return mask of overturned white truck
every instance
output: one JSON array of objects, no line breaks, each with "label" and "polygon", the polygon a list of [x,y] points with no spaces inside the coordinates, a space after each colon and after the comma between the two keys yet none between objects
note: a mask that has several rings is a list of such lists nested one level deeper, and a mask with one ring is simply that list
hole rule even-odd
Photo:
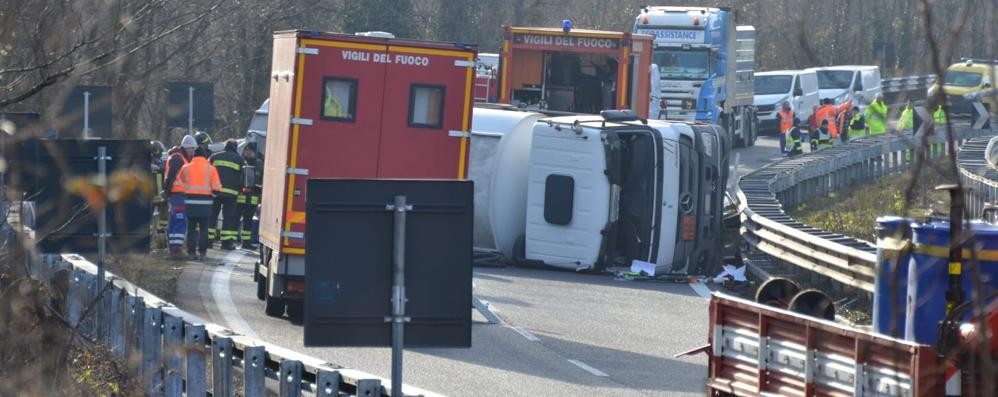
[{"label": "overturned white truck", "polygon": [[656,273],[705,274],[719,263],[722,250],[721,232],[730,140],[724,129],[713,125],[640,119],[628,111],[607,111],[600,115],[549,116],[510,109],[478,107],[473,116],[470,178],[476,182],[475,246],[495,250],[514,263],[543,265],[578,270],[596,270],[629,265],[636,260],[655,264]]}]

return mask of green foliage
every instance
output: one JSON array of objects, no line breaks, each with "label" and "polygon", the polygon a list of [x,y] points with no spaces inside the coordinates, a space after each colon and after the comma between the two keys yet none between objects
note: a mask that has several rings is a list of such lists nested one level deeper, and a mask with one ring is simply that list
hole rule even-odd
[{"label": "green foliage", "polygon": [[[828,196],[812,200],[787,213],[792,217],[803,223],[819,229],[842,234],[870,242],[876,241],[876,218],[889,215],[901,215],[905,208],[905,192],[913,177],[909,172],[901,175],[891,175],[872,182],[837,191]],[[935,186],[946,182],[937,172],[929,170],[923,173],[918,179],[915,190],[916,194],[909,207],[908,215],[916,218],[930,215],[941,216],[948,214],[949,201],[948,192],[933,190]]]}]

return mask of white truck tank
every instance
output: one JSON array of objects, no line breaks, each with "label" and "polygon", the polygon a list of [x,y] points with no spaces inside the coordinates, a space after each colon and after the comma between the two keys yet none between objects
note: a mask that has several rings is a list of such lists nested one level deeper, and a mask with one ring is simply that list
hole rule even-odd
[{"label": "white truck tank", "polygon": [[513,258],[513,247],[516,240],[525,231],[527,183],[532,133],[535,122],[545,116],[539,113],[476,107],[473,111],[469,172],[469,179],[475,183],[474,212],[474,247],[499,250],[506,258]]}]

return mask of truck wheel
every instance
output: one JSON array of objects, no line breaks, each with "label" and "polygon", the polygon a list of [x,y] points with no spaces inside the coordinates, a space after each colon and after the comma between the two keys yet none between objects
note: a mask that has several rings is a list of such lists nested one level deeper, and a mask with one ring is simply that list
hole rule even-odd
[{"label": "truck wheel", "polygon": [[266,278],[261,276],[255,275],[257,286],[257,298],[262,301],[266,301],[267,285]]},{"label": "truck wheel", "polygon": [[287,310],[288,316],[292,323],[297,324],[302,324],[304,315],[303,301],[296,301],[298,302],[287,303]]},{"label": "truck wheel", "polygon": [[273,297],[269,296],[265,296],[265,312],[268,316],[275,317],[282,317],[284,313],[285,309],[285,303],[282,298]]}]

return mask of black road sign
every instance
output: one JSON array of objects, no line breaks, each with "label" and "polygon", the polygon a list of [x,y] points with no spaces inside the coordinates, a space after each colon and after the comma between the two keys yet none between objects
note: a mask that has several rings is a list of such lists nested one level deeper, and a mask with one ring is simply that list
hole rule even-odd
[{"label": "black road sign", "polygon": [[470,181],[357,180],[331,180],[309,179],[307,187],[307,208],[304,342],[306,346],[391,346],[391,323],[385,320],[392,315],[393,245],[393,213],[385,206],[393,203],[395,195],[404,195],[412,208],[406,214],[405,269],[406,302],[404,314],[412,319],[405,324],[404,341],[405,347],[471,347],[472,241],[473,185]]},{"label": "black road sign", "polygon": [[[210,129],[213,125],[214,114],[213,95],[213,83],[188,82],[167,82],[168,97],[166,113],[168,127],[189,128],[189,111],[193,111],[193,127],[197,129]],[[192,95],[193,97],[193,110],[190,105]]]},{"label": "black road sign", "polygon": [[[93,138],[112,138],[112,88],[108,86],[82,86],[74,86],[69,95],[65,100],[60,115],[60,123],[59,137],[63,139],[72,139],[88,137]],[[85,135],[84,130],[85,124],[89,124],[89,133]]]},{"label": "black road sign", "polygon": [[94,185],[98,179],[98,146],[106,147],[108,180],[111,186],[108,197],[112,202],[107,205],[108,234],[108,252],[148,252],[150,243],[149,224],[151,217],[151,194],[155,190],[150,169],[150,151],[148,140],[33,140],[22,141],[19,145],[21,153],[27,153],[18,160],[28,164],[18,164],[19,174],[28,181],[31,187],[27,194],[35,203],[35,235],[41,252],[50,253],[68,252],[83,253],[96,253],[100,196]]}]

